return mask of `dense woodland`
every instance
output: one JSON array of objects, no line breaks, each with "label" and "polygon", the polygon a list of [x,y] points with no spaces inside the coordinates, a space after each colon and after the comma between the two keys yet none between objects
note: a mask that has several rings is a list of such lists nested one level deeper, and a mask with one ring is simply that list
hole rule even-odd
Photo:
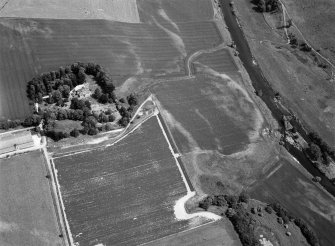
[{"label": "dense woodland", "polygon": [[[38,126],[43,119],[43,128],[41,132],[57,141],[58,140],[71,136],[77,137],[80,133],[84,134],[95,135],[102,129],[97,127],[97,123],[106,123],[115,121],[115,117],[110,109],[100,113],[93,112],[91,109],[91,104],[89,100],[78,97],[72,97],[70,103],[70,107],[66,109],[65,103],[69,102],[70,92],[78,85],[85,83],[87,76],[92,76],[99,86],[91,96],[97,100],[100,104],[114,104],[121,117],[118,124],[124,127],[130,122],[134,108],[137,104],[137,98],[134,94],[130,94],[126,100],[123,98],[118,99],[114,92],[115,88],[110,75],[99,65],[92,63],[84,63],[78,62],[66,67],[60,67],[58,71],[52,71],[35,77],[27,84],[27,96],[32,103],[46,104],[51,106],[34,113],[23,121],[6,121],[0,122],[0,128],[4,129],[13,128],[21,125],[25,127],[34,126]],[[71,133],[59,131],[54,131],[55,121],[67,120],[82,121],[82,130],[74,129]],[[105,130],[111,130],[111,124],[105,124]]]}]

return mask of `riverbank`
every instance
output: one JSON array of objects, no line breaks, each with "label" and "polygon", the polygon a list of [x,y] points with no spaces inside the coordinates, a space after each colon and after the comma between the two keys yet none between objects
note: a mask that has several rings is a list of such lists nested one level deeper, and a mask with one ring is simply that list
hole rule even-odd
[{"label": "riverbank", "polygon": [[[283,105],[285,100],[278,104],[275,99],[277,91],[272,88],[272,83],[270,83],[264,75],[262,69],[258,64],[258,60],[255,64],[255,59],[249,47],[246,37],[248,34],[245,35],[243,26],[240,23],[241,16],[235,8],[233,12],[228,1],[221,0],[220,2],[222,11],[224,15],[224,20],[228,28],[233,41],[236,46],[236,50],[238,51],[239,57],[243,63],[243,65],[248,73],[252,82],[252,85],[255,91],[262,91],[258,95],[261,100],[265,103],[270,110],[272,115],[278,123],[281,124],[282,115],[290,115],[292,111]],[[322,179],[320,183],[328,192],[335,196],[335,187],[330,180],[321,173],[305,155],[303,152],[290,146],[286,143],[285,148],[314,176],[320,176]],[[298,119],[298,117],[292,117],[291,123],[296,129],[302,137],[307,138],[307,132]],[[279,125],[280,130],[283,134],[283,126]],[[236,16],[239,16],[238,20]]]}]

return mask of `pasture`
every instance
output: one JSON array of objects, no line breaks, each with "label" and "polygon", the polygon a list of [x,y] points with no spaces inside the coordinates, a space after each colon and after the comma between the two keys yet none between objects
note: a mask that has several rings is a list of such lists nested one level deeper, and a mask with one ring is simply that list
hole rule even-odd
[{"label": "pasture", "polygon": [[284,206],[290,213],[305,220],[314,230],[317,234],[320,240],[321,245],[333,245],[333,233],[335,230],[335,199],[325,192],[318,186],[312,183],[310,178],[307,177],[293,165],[286,160],[282,159],[276,163],[276,165],[261,179],[254,186],[250,188],[251,196],[256,199],[266,202],[278,202]]},{"label": "pasture", "polygon": [[[222,40],[219,34],[215,23],[211,21],[193,22],[186,22],[178,23],[179,32],[173,32],[158,22],[143,24],[122,23],[103,20],[24,19],[2,18],[0,22],[0,71],[1,101],[0,118],[25,118],[29,113],[29,108],[26,96],[26,84],[33,76],[43,72],[56,70],[61,66],[78,61],[87,62],[91,61],[102,65],[116,78],[122,78],[133,75],[168,76],[179,76],[185,74],[185,68],[184,59],[191,53],[199,49],[206,49],[219,44]],[[116,79],[115,84],[120,85],[123,81]]]},{"label": "pasture", "polygon": [[90,152],[86,152],[54,159],[66,212],[74,242],[84,245],[94,245],[100,243],[104,245],[136,245],[147,242],[181,231],[191,228],[204,222],[198,219],[189,221],[177,221],[174,216],[173,206],[178,199],[186,195],[186,188],[160,128],[154,117],[146,122],[138,129],[123,140],[112,146],[103,148]]},{"label": "pasture", "polygon": [[59,229],[49,181],[46,177],[47,169],[43,154],[39,151],[35,151],[29,153],[11,157],[8,159],[0,159],[0,245],[7,246],[13,245],[18,246],[24,245],[27,246],[43,246],[47,245],[54,246],[63,246],[63,239],[59,237],[60,233]]}]

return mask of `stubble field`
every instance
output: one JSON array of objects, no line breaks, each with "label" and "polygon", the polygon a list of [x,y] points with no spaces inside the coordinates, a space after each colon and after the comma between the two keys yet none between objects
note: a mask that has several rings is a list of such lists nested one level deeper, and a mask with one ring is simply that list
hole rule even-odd
[{"label": "stubble field", "polygon": [[169,150],[168,145],[155,118],[152,118],[125,139],[112,146],[89,152],[58,158],[54,160],[58,174],[59,181],[66,214],[74,241],[82,245],[94,245],[100,243],[104,245],[136,245],[154,240],[192,227],[200,224],[204,221],[198,219],[190,221],[179,221],[175,219],[173,207],[176,201],[186,194],[186,188],[176,164]]}]

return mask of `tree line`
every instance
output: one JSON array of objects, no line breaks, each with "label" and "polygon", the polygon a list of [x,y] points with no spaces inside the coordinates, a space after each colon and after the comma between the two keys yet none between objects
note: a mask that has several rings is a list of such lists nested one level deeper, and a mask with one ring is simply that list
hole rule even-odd
[{"label": "tree line", "polygon": [[312,132],[308,134],[310,141],[310,142],[308,146],[305,150],[307,154],[313,161],[317,161],[321,160],[325,165],[329,165],[331,157],[334,161],[335,159],[335,151],[324,141],[321,138],[317,133],[313,132]]}]

